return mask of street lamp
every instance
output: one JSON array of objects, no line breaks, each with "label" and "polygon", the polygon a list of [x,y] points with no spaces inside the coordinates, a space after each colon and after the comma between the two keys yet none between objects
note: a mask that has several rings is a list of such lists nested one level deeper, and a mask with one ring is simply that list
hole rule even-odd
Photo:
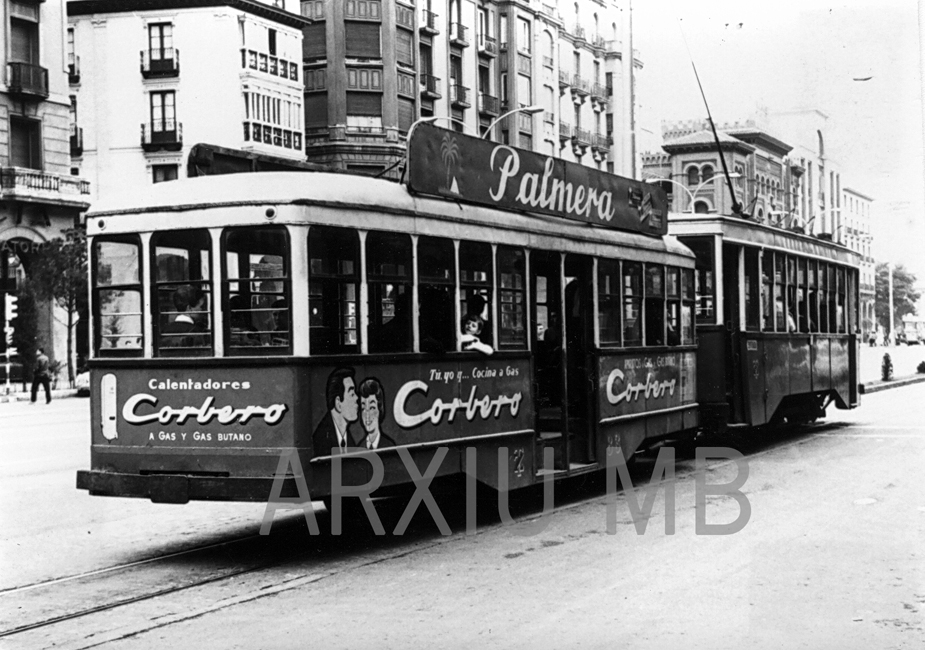
[{"label": "street lamp", "polygon": [[515,113],[525,113],[531,115],[544,112],[544,108],[536,105],[531,105],[513,109],[504,113],[491,122],[485,130],[481,138],[485,139],[490,134],[493,127],[506,117]]},{"label": "street lamp", "polygon": [[[406,148],[405,155],[394,163],[374,176],[374,178],[382,177],[407,159],[408,146],[410,145],[411,137],[415,128],[422,123],[431,123],[440,120],[446,120],[457,123],[464,127],[473,128],[461,120],[450,116],[427,116],[415,120],[409,127],[406,137]],[[399,182],[403,182],[405,170],[402,168],[401,178]]]},{"label": "street lamp", "polygon": [[[672,179],[660,177],[652,177],[645,179],[645,182],[668,182],[682,188],[688,195],[690,199],[689,208],[688,212],[694,214],[696,196],[704,185],[714,180],[718,177],[715,175],[705,179],[692,191],[684,184],[678,181]],[[728,176],[732,179],[741,178],[740,172],[731,172]]]}]

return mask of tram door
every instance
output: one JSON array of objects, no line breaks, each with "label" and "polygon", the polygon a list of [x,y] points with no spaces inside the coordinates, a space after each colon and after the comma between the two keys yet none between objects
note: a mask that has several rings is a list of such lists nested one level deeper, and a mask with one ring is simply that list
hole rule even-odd
[{"label": "tram door", "polygon": [[587,462],[593,442],[588,430],[591,396],[588,371],[591,366],[587,355],[589,343],[591,268],[590,259],[578,256],[566,256],[564,267],[561,253],[540,251],[531,254],[531,294],[533,298],[533,322],[537,325],[533,331],[534,371],[538,440],[538,457],[542,458],[543,447],[554,448],[554,467],[545,469],[565,470],[571,462]]}]

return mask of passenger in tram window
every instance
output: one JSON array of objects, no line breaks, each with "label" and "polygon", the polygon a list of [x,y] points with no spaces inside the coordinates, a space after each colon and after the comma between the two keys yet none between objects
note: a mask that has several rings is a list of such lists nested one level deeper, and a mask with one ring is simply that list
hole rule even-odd
[{"label": "passenger in tram window", "polygon": [[289,344],[289,331],[288,304],[285,299],[278,299],[271,304],[272,311],[273,331],[269,344],[276,346],[285,346]]},{"label": "passenger in tram window", "polygon": [[197,312],[201,312],[205,309],[206,297],[198,288],[192,285],[182,285],[175,290],[172,295],[172,301],[175,308],[178,313],[173,320],[163,328],[162,333],[161,347],[194,347],[207,345],[205,334],[206,329],[200,321]]},{"label": "passenger in tram window", "polygon": [[469,313],[462,320],[461,326],[462,334],[462,348],[466,351],[475,350],[487,355],[493,354],[493,348],[485,343],[482,343],[479,337],[483,328],[483,322],[480,315]]},{"label": "passenger in tram window", "polygon": [[395,446],[394,440],[381,431],[381,427],[386,415],[386,402],[383,388],[379,380],[373,377],[368,377],[359,384],[360,422],[365,433],[358,446],[372,450]]},{"label": "passenger in tram window", "polygon": [[260,343],[256,327],[254,327],[250,320],[247,301],[246,297],[241,295],[234,295],[229,299],[231,343],[233,347],[242,347],[259,346]]},{"label": "passenger in tram window", "polygon": [[348,447],[355,447],[357,442],[349,430],[350,425],[358,419],[358,398],[355,388],[355,372],[353,368],[341,367],[331,372],[326,383],[326,404],[328,411],[315,428],[312,439],[315,456],[322,456],[334,453],[344,453]]}]

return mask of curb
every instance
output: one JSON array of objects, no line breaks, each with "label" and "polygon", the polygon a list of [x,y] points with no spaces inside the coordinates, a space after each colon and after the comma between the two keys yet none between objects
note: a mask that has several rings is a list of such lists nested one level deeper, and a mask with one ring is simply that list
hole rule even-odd
[{"label": "curb", "polygon": [[925,374],[921,375],[915,375],[903,378],[887,381],[877,381],[860,384],[859,391],[862,394],[868,394],[881,391],[905,386],[925,382]]}]

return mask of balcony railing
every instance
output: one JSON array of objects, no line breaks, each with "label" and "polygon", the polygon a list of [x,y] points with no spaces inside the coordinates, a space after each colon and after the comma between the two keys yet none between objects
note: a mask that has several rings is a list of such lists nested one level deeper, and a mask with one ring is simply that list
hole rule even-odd
[{"label": "balcony railing", "polygon": [[613,143],[612,137],[597,133],[591,134],[591,144],[592,148],[604,151],[608,150],[612,147]]},{"label": "balcony railing", "polygon": [[553,57],[544,55],[542,58],[542,62],[545,67],[552,68],[554,67],[554,61]]},{"label": "balcony railing", "polygon": [[559,121],[559,136],[560,140],[568,140],[572,138],[572,127],[568,123]]},{"label": "balcony railing", "polygon": [[478,53],[487,56],[496,57],[498,54],[498,46],[497,41],[494,37],[482,35],[480,33],[478,40]]},{"label": "balcony railing", "polygon": [[[59,175],[37,170],[15,167],[2,167],[0,173],[0,200],[8,195],[13,196],[32,195],[38,198],[67,198],[67,196],[79,197],[90,193],[89,182],[78,177],[67,175]],[[50,197],[49,194],[64,195],[57,197]]]},{"label": "balcony railing", "polygon": [[248,142],[256,142],[299,151],[302,151],[302,133],[298,131],[293,131],[270,125],[246,121],[243,123],[244,135],[244,140]]},{"label": "balcony railing", "polygon": [[80,81],[80,57],[73,54],[68,54],[68,74],[69,84],[78,84]]},{"label": "balcony railing", "polygon": [[291,61],[244,48],[241,48],[242,62],[242,68],[250,69],[280,77],[284,79],[290,79],[294,81],[298,81],[299,75],[298,70],[302,64]]},{"label": "balcony railing", "polygon": [[78,157],[82,156],[83,150],[83,128],[78,127],[73,123],[70,128],[70,155],[73,157]]},{"label": "balcony railing", "polygon": [[606,40],[603,46],[606,52],[614,53],[618,53],[622,51],[622,41],[618,40]]},{"label": "balcony railing", "polygon": [[467,87],[457,84],[450,84],[450,99],[452,104],[457,107],[463,108],[467,108],[471,106],[469,98],[469,90]]},{"label": "balcony railing", "polygon": [[574,142],[579,145],[586,146],[590,145],[591,141],[590,131],[576,127],[573,131],[572,137]]},{"label": "balcony railing", "polygon": [[572,78],[571,88],[578,94],[586,96],[590,94],[590,82],[576,73]]},{"label": "balcony railing", "polygon": [[602,36],[598,34],[593,36],[591,42],[592,46],[598,49],[606,49],[607,40]]},{"label": "balcony railing", "polygon": [[49,97],[48,82],[48,73],[47,69],[32,64],[16,62],[9,62],[7,66],[7,83],[10,94],[43,99]]},{"label": "balcony railing", "polygon": [[420,30],[422,33],[434,35],[439,34],[439,30],[436,26],[437,14],[434,12],[422,8]]},{"label": "balcony railing", "polygon": [[440,78],[434,76],[429,74],[420,74],[420,80],[421,94],[426,97],[437,99],[443,96],[442,95],[439,90],[440,82]]},{"label": "balcony railing", "polygon": [[140,67],[142,76],[146,79],[155,78],[175,77],[179,75],[179,51],[173,48],[166,48],[155,50],[142,50],[140,53],[141,62]]},{"label": "balcony railing", "polygon": [[595,99],[601,101],[606,101],[607,97],[608,97],[607,88],[605,85],[598,83],[592,83],[591,86],[591,96]]},{"label": "balcony railing", "polygon": [[524,113],[517,113],[518,123],[518,128],[520,132],[527,133],[533,133],[533,115]]},{"label": "balcony railing", "polygon": [[559,73],[559,84],[560,88],[566,88],[571,86],[571,77],[568,71],[560,70]]},{"label": "balcony railing", "polygon": [[499,99],[496,97],[486,93],[480,93],[479,98],[478,107],[479,113],[488,115],[497,116],[499,113]]},{"label": "balcony railing", "polygon": [[182,149],[182,124],[176,122],[173,118],[163,120],[156,120],[149,124],[142,123],[141,128],[141,144],[144,151],[151,152],[160,150],[175,151]]},{"label": "balcony railing", "polygon": [[577,24],[572,27],[572,34],[577,38],[583,40],[585,39],[585,33],[586,35],[585,28],[582,26]]},{"label": "balcony railing", "polygon": [[452,22],[450,25],[450,37],[451,43],[463,47],[467,47],[469,43],[467,36],[467,27],[457,22]]}]

